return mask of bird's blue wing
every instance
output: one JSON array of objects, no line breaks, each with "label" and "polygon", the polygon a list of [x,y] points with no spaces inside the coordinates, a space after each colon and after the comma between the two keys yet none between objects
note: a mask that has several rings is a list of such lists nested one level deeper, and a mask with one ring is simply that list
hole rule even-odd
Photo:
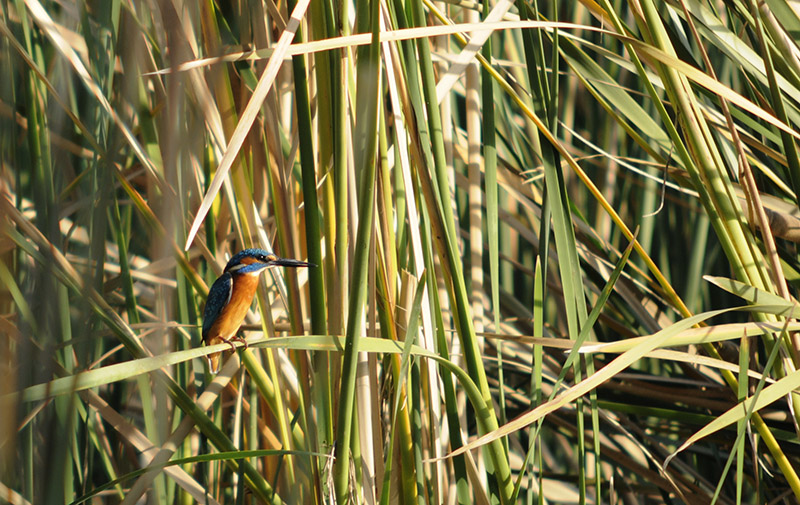
[{"label": "bird's blue wing", "polygon": [[231,273],[225,273],[215,281],[210,290],[207,299],[204,311],[203,324],[203,338],[205,339],[213,324],[216,320],[231,297],[233,282]]}]

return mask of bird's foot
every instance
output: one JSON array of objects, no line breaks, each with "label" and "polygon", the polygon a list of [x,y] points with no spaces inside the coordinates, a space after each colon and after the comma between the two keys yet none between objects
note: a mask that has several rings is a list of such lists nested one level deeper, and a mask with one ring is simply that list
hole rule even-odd
[{"label": "bird's foot", "polygon": [[242,336],[238,335],[236,335],[229,340],[228,343],[232,345],[233,350],[235,350],[235,345],[234,347],[233,342],[238,342],[242,344],[244,349],[248,349],[248,344],[246,340]]}]

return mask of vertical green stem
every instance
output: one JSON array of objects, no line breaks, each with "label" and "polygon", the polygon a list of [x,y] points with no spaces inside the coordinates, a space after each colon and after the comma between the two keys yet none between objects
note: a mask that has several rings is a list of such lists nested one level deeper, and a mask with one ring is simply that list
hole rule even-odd
[{"label": "vertical green stem", "polygon": [[347,503],[349,492],[348,480],[350,464],[350,449],[353,432],[357,427],[353,424],[356,374],[358,355],[358,341],[361,337],[364,309],[366,300],[369,254],[372,244],[376,172],[377,126],[380,82],[378,2],[359,1],[358,6],[358,23],[360,28],[369,27],[373,35],[371,45],[359,49],[357,67],[356,122],[354,140],[354,153],[359,184],[359,219],[353,265],[343,361],[340,400],[336,426],[337,432],[334,469],[334,483],[338,504]]}]

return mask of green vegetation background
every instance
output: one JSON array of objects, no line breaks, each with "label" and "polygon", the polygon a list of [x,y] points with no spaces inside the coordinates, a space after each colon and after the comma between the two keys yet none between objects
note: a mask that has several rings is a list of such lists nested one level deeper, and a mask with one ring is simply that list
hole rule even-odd
[{"label": "green vegetation background", "polygon": [[[232,2],[3,0],[0,4],[0,498],[10,503],[470,503],[797,503],[800,499],[800,395],[797,312],[800,85],[800,10],[789,0],[669,1],[408,1],[240,0]],[[208,374],[203,355],[228,347],[203,348],[199,328],[206,291],[232,253],[253,245],[317,264],[317,268],[266,272],[244,329],[250,347],[229,354],[219,375]]]}]

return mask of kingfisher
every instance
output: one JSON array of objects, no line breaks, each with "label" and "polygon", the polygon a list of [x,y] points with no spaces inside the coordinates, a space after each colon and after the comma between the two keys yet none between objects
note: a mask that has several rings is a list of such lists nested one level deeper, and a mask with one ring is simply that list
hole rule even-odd
[{"label": "kingfisher", "polygon": [[[202,334],[204,343],[208,346],[228,342],[235,351],[234,341],[243,342],[246,348],[247,342],[237,334],[255,295],[258,284],[258,277],[263,270],[276,266],[293,267],[308,267],[313,265],[299,260],[279,258],[271,252],[256,248],[244,249],[232,257],[228,262],[222,274],[213,284],[209,292],[204,311]],[[207,355],[211,373],[219,372],[221,352]]]}]

